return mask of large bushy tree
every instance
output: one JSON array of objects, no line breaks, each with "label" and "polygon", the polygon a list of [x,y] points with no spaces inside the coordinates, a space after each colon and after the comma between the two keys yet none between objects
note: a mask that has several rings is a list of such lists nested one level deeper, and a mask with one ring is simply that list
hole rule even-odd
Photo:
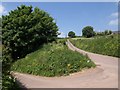
[{"label": "large bushy tree", "polygon": [[95,32],[93,31],[93,27],[91,26],[87,26],[83,28],[82,31],[82,36],[89,38],[90,37],[95,36]]},{"label": "large bushy tree", "polygon": [[68,35],[69,37],[74,38],[75,36],[75,32],[71,31],[68,33]]},{"label": "large bushy tree", "polygon": [[57,27],[56,23],[55,23],[53,18],[46,12],[36,7],[33,11],[32,6],[28,6],[22,5],[21,6],[14,10],[10,12],[9,11],[9,15],[3,16],[2,17],[2,42],[5,48],[4,50],[5,52],[3,54],[9,53],[13,59],[17,59],[23,57],[27,54],[29,53],[44,43],[54,40],[57,36],[58,27]]}]

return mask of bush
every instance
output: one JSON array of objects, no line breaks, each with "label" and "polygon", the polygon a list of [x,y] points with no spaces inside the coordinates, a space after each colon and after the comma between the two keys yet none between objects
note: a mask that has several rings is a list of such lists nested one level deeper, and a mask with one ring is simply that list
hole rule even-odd
[{"label": "bush", "polygon": [[12,77],[9,73],[7,74],[3,73],[2,76],[2,90],[22,90],[20,88],[16,83],[15,78]]}]

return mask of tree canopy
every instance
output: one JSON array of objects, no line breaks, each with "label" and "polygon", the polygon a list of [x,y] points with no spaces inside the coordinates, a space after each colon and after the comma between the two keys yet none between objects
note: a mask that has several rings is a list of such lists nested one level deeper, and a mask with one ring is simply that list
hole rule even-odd
[{"label": "tree canopy", "polygon": [[112,32],[111,30],[106,30],[104,31],[105,35],[109,35],[113,33]]},{"label": "tree canopy", "polygon": [[68,33],[68,35],[69,37],[74,38],[75,36],[75,32],[71,31]]},{"label": "tree canopy", "polygon": [[93,31],[93,27],[91,26],[87,26],[83,28],[82,31],[82,36],[89,38],[90,37],[95,36],[95,32]]},{"label": "tree canopy", "polygon": [[36,7],[37,8],[32,9],[32,6],[28,6],[22,5],[18,7],[17,8],[17,9],[10,11],[8,15],[4,16],[2,16],[2,42],[5,48],[4,52],[5,50],[8,53],[10,53],[13,59],[17,59],[23,57],[30,52],[44,43],[52,41],[56,39],[57,35],[58,28],[52,17],[46,12]]}]

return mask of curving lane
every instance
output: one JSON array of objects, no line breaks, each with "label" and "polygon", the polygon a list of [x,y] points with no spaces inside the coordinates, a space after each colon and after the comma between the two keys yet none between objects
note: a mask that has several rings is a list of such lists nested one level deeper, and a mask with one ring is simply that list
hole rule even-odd
[{"label": "curving lane", "polygon": [[114,57],[108,56],[97,54],[92,53],[84,51],[75,47],[69,40],[67,40],[67,44],[68,48],[74,51],[76,51],[85,55],[86,54],[98,65],[96,66],[98,67],[86,70],[85,70],[81,72],[74,73],[69,76],[55,77],[45,77],[37,76],[26,74],[19,73],[15,72],[12,72],[12,74],[22,85],[23,86],[27,88],[118,88],[118,58]]}]

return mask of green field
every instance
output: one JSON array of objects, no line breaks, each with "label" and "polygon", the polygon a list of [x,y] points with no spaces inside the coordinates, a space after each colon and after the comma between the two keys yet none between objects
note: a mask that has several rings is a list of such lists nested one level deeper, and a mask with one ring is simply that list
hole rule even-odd
[{"label": "green field", "polygon": [[95,53],[106,55],[117,57],[120,57],[120,55],[118,54],[120,42],[119,43],[120,40],[118,40],[118,34],[114,35],[105,36],[97,37],[89,39],[70,39],[71,42],[77,47],[84,50]]},{"label": "green field", "polygon": [[52,77],[55,76],[65,76],[70,74],[71,73],[75,72],[80,71],[84,68],[89,68],[97,66],[86,56],[84,56],[78,53],[79,52],[74,52],[68,49],[66,45],[65,46],[65,41],[61,40],[58,40],[56,44],[55,42],[43,45],[43,47],[36,51],[27,55],[26,57],[17,61],[12,65],[11,70],[23,73],[27,73],[37,75]]}]

